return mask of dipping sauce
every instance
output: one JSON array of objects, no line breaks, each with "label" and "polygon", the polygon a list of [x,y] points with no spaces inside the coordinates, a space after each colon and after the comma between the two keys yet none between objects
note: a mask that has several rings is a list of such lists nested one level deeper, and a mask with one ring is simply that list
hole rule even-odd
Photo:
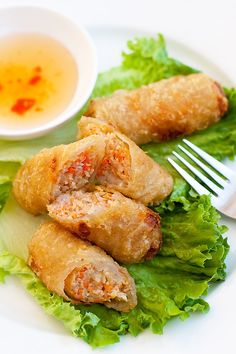
[{"label": "dipping sauce", "polygon": [[8,128],[30,128],[49,121],[60,113],[65,110],[74,95],[78,80],[78,69],[75,61],[71,53],[59,42],[49,36],[31,33],[33,34],[20,34],[8,36],[0,38],[0,126]]}]

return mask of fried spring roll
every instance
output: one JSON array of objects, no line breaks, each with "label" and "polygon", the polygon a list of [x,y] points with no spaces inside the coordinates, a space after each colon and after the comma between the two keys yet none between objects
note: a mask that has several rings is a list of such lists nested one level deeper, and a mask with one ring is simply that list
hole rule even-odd
[{"label": "fried spring roll", "polygon": [[102,184],[118,191],[127,196],[145,204],[158,204],[171,193],[173,186],[173,182],[172,178],[168,172],[148,156],[132,141],[124,135],[115,130],[114,128],[103,121],[88,117],[82,117],[78,124],[78,133],[77,138],[83,138],[92,134],[103,135],[107,138],[103,140],[106,142],[105,155],[103,160],[97,172],[97,181]]},{"label": "fried spring roll", "polygon": [[151,258],[157,253],[161,246],[162,238],[160,228],[160,219],[159,215],[146,207],[142,204],[130,199],[115,191],[108,190],[103,187],[95,187],[88,190],[82,190],[62,195],[57,198],[55,202],[48,206],[50,216],[67,229],[76,234],[81,238],[88,240],[102,248],[114,258],[118,261],[126,263],[137,263]]},{"label": "fried spring roll", "polygon": [[89,182],[93,180],[96,175],[97,170],[104,156],[105,146],[103,137],[99,136],[93,136],[71,144],[57,146],[50,149],[45,149],[26,162],[19,170],[13,184],[13,191],[16,198],[19,203],[24,209],[33,214],[38,214],[46,211],[46,206],[61,193],[81,188]]},{"label": "fried spring roll", "polygon": [[177,76],[148,85],[132,91],[121,90],[116,92],[110,96],[98,98],[92,100],[85,115],[102,119],[130,138],[139,145],[153,141],[159,141],[168,140],[183,135],[188,135],[196,131],[204,129],[220,120],[228,108],[228,102],[220,85],[205,74],[198,73],[186,76]]},{"label": "fried spring roll", "polygon": [[120,266],[109,256],[104,251],[93,245],[76,237],[57,224],[52,222],[42,224],[34,235],[29,245],[29,255],[28,264],[50,291],[54,292],[61,296],[66,300],[75,303],[82,303],[87,304],[100,303],[117,310],[127,312],[136,306],[137,303],[135,285],[133,280],[126,269]]}]

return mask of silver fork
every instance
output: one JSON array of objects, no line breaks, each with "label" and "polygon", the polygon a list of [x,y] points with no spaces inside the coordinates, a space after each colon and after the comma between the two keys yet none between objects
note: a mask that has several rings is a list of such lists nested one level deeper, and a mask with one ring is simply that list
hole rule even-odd
[{"label": "silver fork", "polygon": [[[191,152],[181,145],[178,145],[178,148],[206,173],[213,180],[211,180],[203,174],[178,153],[173,150],[173,155],[180,161],[197,177],[204,183],[206,187],[202,185],[171,158],[167,158],[171,164],[199,195],[207,194],[211,196],[212,205],[223,214],[236,219],[236,172],[233,171],[192,143],[186,139],[183,139],[183,143],[187,145],[192,150],[212,167],[212,169],[210,168],[195,156]],[[221,175],[220,177],[215,171],[219,172]]]}]

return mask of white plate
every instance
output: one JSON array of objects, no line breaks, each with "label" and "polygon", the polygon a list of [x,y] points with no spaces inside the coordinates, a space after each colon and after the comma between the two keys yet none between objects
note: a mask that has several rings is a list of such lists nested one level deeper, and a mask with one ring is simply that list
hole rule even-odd
[{"label": "white plate", "polygon": [[[32,297],[26,293],[17,280],[9,278],[6,285],[1,286],[0,297],[0,340],[1,352],[23,354],[36,353],[52,354],[77,353],[122,353],[137,354],[141,353],[156,354],[168,354],[172,353],[191,354],[199,353],[216,354],[224,352],[228,354],[234,353],[234,346],[236,309],[235,305],[236,283],[236,269],[235,265],[236,245],[236,222],[223,217],[222,222],[229,226],[229,241],[231,248],[227,261],[228,267],[228,275],[225,282],[218,285],[206,297],[211,306],[209,314],[193,314],[190,318],[183,322],[178,319],[171,320],[164,329],[164,335],[155,335],[147,330],[136,338],[129,336],[121,337],[121,343],[102,349],[98,349],[94,352],[90,347],[81,340],[72,337],[59,322],[46,315]],[[124,28],[122,29],[109,27],[105,28],[98,27],[89,29],[97,47],[99,63],[99,70],[104,70],[114,65],[119,65],[121,59],[120,54],[129,38],[139,35],[150,35],[151,33]],[[231,85],[230,79],[218,68],[211,62],[211,58],[206,58],[183,44],[177,43],[173,40],[167,40],[168,47],[171,55],[180,59],[187,63],[205,71],[226,85]],[[236,170],[236,163],[229,163],[230,166]]]}]

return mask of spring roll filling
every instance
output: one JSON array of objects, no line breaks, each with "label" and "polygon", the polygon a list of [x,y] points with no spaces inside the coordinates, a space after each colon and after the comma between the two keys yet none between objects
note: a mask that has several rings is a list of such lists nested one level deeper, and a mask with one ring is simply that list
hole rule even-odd
[{"label": "spring roll filling", "polygon": [[109,273],[103,270],[97,269],[95,265],[88,264],[81,267],[75,268],[67,277],[64,282],[65,286],[64,290],[67,295],[72,299],[82,302],[89,303],[99,303],[108,302],[115,299],[119,301],[127,301],[127,296],[125,292],[127,291],[127,284],[121,281],[115,282],[111,277]]},{"label": "spring roll filling", "polygon": [[[82,137],[86,137],[92,135],[100,134],[102,133],[106,135],[109,133],[112,133],[113,128],[107,124],[102,124],[96,125],[96,123],[94,124],[88,124],[86,121],[86,125],[82,130]],[[84,118],[83,116],[82,119]],[[103,121],[102,123],[104,123]],[[80,133],[81,135],[81,132]]]},{"label": "spring roll filling", "polygon": [[102,183],[104,182],[107,183],[122,185],[126,184],[126,183],[129,178],[131,165],[131,161],[129,149],[129,146],[124,142],[112,134],[109,134],[109,139],[107,140],[105,156],[97,173],[99,181]]},{"label": "spring roll filling", "polygon": [[75,160],[71,161],[67,161],[63,168],[60,172],[59,177],[55,186],[53,194],[54,198],[63,193],[68,193],[66,192],[77,190],[87,184],[90,179],[94,174],[95,170],[94,168],[95,164],[94,162],[96,158],[95,154],[87,151],[79,154]]}]

